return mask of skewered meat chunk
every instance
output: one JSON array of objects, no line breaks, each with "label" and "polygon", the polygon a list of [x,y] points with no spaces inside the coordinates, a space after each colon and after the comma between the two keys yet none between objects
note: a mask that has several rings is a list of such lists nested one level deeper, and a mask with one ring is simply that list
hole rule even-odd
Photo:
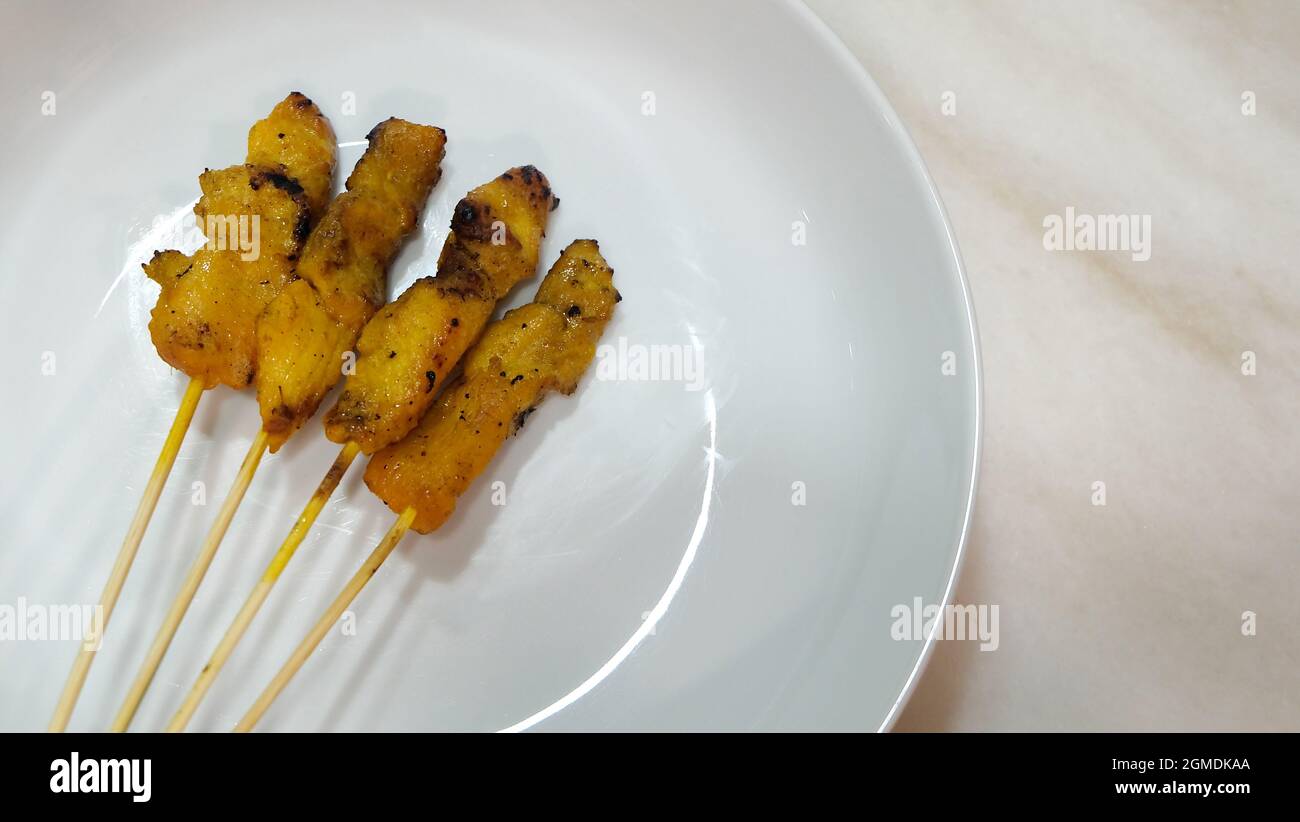
[{"label": "skewered meat chunk", "polygon": [[301,189],[293,180],[255,165],[205,172],[200,179],[202,212],[242,221],[247,228],[240,232],[237,223],[230,228],[252,239],[251,219],[256,218],[256,242],[246,252],[238,241],[210,242],[190,256],[174,250],[159,252],[143,267],[147,275],[163,287],[149,325],[151,336],[160,356],[174,367],[202,381],[208,389],[220,383],[239,389],[252,382],[255,363],[254,324],[259,313],[290,279],[295,255],[307,234],[308,210]]},{"label": "skewered meat chunk", "polygon": [[290,283],[267,305],[257,322],[257,393],[263,429],[268,433],[268,446],[273,453],[314,413],[324,395],[340,379],[342,358],[356,339],[327,309],[316,290],[308,281],[300,279]]},{"label": "skewered meat chunk", "polygon": [[[254,126],[249,139],[249,154],[273,165],[249,163],[203,173],[199,179],[202,196],[193,210],[209,242],[190,256],[177,251],[158,251],[143,270],[163,288],[148,324],[152,339],[162,359],[210,388],[222,383],[239,389],[253,381],[256,362],[255,326],[258,315],[288,282],[311,225],[311,199],[307,191],[332,186],[333,134],[320,111],[302,95],[290,94],[264,123],[275,122],[274,145],[268,145],[262,123]],[[325,140],[331,160],[323,165],[316,159]]]},{"label": "skewered meat chunk", "polygon": [[439,128],[415,124],[393,118],[376,126],[368,136],[369,146],[346,182],[346,191],[336,197],[308,239],[296,269],[297,278],[269,303],[257,323],[257,389],[262,420],[273,453],[316,411],[325,396],[342,376],[343,355],[353,347],[363,327],[383,303],[387,292],[387,270],[403,243],[417,225],[421,211],[441,173],[446,134]]},{"label": "skewered meat chunk", "polygon": [[382,309],[367,323],[358,340],[355,373],[347,378],[340,398],[325,419],[327,437],[338,443],[353,441],[368,454],[405,436],[419,421],[436,397],[436,391],[489,321],[498,300],[536,270],[540,245],[550,211],[558,204],[543,174],[531,166],[515,168],[470,192],[454,209],[451,229],[440,254],[437,277],[418,280],[395,301]]},{"label": "skewered meat chunk", "polygon": [[287,176],[297,181],[303,188],[313,225],[321,216],[330,202],[333,191],[333,177],[337,159],[336,137],[328,121],[311,100],[299,92],[291,92],[285,99],[275,106],[270,115],[253,126],[248,135],[247,163],[281,170]]},{"label": "skewered meat chunk", "polygon": [[578,240],[568,246],[545,278],[533,302],[512,311],[490,326],[466,357],[462,374],[442,393],[436,405],[406,438],[375,453],[366,468],[365,484],[397,514],[412,506],[417,511],[411,527],[424,534],[442,525],[453,513],[457,499],[485,468],[507,437],[521,428],[526,418],[549,391],[571,394],[595,355],[596,345],[620,298],[612,283],[613,270],[606,264],[594,240]]}]

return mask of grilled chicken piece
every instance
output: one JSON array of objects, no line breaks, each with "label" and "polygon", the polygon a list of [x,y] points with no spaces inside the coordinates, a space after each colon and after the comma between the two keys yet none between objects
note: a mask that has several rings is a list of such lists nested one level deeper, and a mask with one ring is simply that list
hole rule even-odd
[{"label": "grilled chicken piece", "polygon": [[[222,242],[210,237],[209,243],[189,257],[175,250],[157,252],[143,270],[163,288],[148,327],[159,355],[172,366],[202,381],[208,389],[220,383],[239,389],[253,380],[255,361],[254,324],[259,313],[291,278],[293,260],[307,234],[308,210],[301,188],[292,179],[262,167],[248,165],[204,173],[199,181],[204,193],[199,203],[205,213],[236,221]],[[250,242],[242,251],[239,236]]]},{"label": "grilled chicken piece", "polygon": [[406,438],[375,453],[365,471],[365,484],[397,514],[412,506],[417,511],[411,527],[427,534],[442,525],[453,513],[457,499],[485,468],[507,437],[521,428],[526,418],[549,391],[571,394],[594,357],[598,341],[620,298],[612,283],[613,269],[606,264],[594,240],[578,240],[568,246],[545,278],[533,302],[512,311],[490,326],[466,358],[462,374],[444,390],[435,406]]},{"label": "grilled chicken piece", "polygon": [[297,181],[303,188],[313,225],[321,216],[330,202],[333,191],[334,170],[337,162],[337,145],[335,135],[328,121],[310,99],[298,92],[292,92],[276,106],[268,117],[256,123],[249,131],[246,163],[280,169],[285,175]]},{"label": "grilled chicken piece", "polygon": [[306,98],[295,92],[275,107],[270,117],[254,126],[249,135],[249,163],[200,175],[202,195],[193,212],[209,241],[191,256],[175,251],[157,252],[143,270],[163,288],[148,324],[152,339],[162,359],[210,388],[222,383],[240,389],[253,381],[256,355],[255,325],[258,315],[291,279],[294,266],[310,229],[314,193],[332,187],[334,136],[322,113]]},{"label": "grilled chicken piece", "polygon": [[442,129],[392,118],[376,126],[367,136],[370,145],[347,180],[345,192],[336,197],[308,239],[296,269],[297,278],[271,301],[257,322],[257,389],[261,415],[273,453],[317,410],[323,398],[342,376],[343,355],[352,348],[365,324],[386,299],[388,266],[418,223],[425,202],[440,176],[446,138]]},{"label": "grilled chicken piece", "polygon": [[355,373],[348,377],[340,397],[325,419],[327,437],[338,443],[353,442],[367,455],[403,437],[415,426],[435,399],[435,391],[486,326],[498,300],[536,270],[540,245],[550,211],[558,204],[544,175],[530,165],[513,169],[470,192],[454,209],[451,229],[440,254],[437,277],[418,280],[395,301],[382,309],[367,323],[358,340]]}]

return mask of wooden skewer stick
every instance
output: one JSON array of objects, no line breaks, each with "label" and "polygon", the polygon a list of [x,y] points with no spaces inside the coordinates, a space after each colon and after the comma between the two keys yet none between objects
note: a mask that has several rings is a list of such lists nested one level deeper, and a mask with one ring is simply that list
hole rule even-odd
[{"label": "wooden skewer stick", "polygon": [[259,430],[246,455],[234,482],[200,551],[150,648],[143,664],[111,727],[113,732],[122,732],[127,729],[165,654],[226,532],[267,448],[268,436],[264,430]]},{"label": "wooden skewer stick", "polygon": [[350,441],[341,450],[290,532],[266,568],[262,577],[235,618],[196,680],[181,706],[166,729],[169,733],[183,731],[213,682],[260,609],[276,582],[359,452],[361,447]]},{"label": "wooden skewer stick", "polygon": [[61,732],[65,730],[98,648],[139,546],[187,432],[204,389],[203,381],[191,378],[164,443],[99,601],[102,616],[98,632],[86,637],[78,654],[49,726],[50,732]]},{"label": "wooden skewer stick", "polygon": [[250,731],[336,623],[350,604],[395,548],[409,528],[416,515],[416,509],[407,507],[394,524],[286,662],[234,729],[237,733]]}]

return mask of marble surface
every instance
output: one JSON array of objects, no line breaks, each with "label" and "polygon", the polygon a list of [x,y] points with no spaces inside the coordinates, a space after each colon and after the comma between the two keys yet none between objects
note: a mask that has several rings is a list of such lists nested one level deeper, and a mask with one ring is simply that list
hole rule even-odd
[{"label": "marble surface", "polygon": [[[978,504],[957,601],[1000,607],[1000,647],[983,653],[975,642],[940,642],[897,730],[1300,729],[1300,426],[1300,227],[1300,4],[1290,2],[1180,3],[899,2],[814,0],[810,4],[864,63],[909,127],[945,200],[971,278],[984,354],[986,430]],[[1133,250],[1047,250],[1044,220],[1077,214],[1150,216],[1150,259]]]}]

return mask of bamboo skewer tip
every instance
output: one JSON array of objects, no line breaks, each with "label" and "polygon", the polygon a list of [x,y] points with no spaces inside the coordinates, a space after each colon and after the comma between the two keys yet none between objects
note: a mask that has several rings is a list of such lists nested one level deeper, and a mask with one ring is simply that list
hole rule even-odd
[{"label": "bamboo skewer tip", "polygon": [[191,378],[182,397],[167,435],[98,603],[102,616],[98,633],[83,642],[57,704],[48,729],[52,732],[61,732],[65,730],[109,621],[148,525],[205,389],[203,382],[197,378]]},{"label": "bamboo skewer tip", "polygon": [[268,443],[268,434],[260,428],[244,458],[238,473],[199,552],[165,618],[128,693],[111,726],[113,732],[124,732],[128,728],[202,581],[256,472]]},{"label": "bamboo skewer tip", "polygon": [[270,706],[310,656],[325,636],[395,548],[410,527],[416,515],[415,508],[407,507],[403,512],[320,618],[234,729],[237,733],[251,731]]},{"label": "bamboo skewer tip", "polygon": [[183,731],[215,679],[251,624],[279,577],[360,451],[357,443],[349,442],[342,448],[263,574],[218,644],[211,657],[200,673],[178,710],[166,728],[169,733]]}]

